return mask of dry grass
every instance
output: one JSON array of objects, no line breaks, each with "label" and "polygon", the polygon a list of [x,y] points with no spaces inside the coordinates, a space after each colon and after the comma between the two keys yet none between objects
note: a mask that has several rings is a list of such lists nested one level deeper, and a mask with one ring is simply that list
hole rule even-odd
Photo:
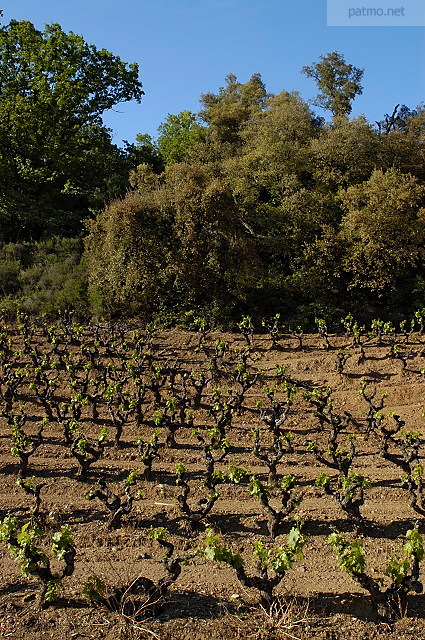
[{"label": "dry grass", "polygon": [[281,596],[276,596],[270,609],[268,610],[260,606],[252,607],[249,615],[239,615],[228,612],[228,616],[232,619],[232,626],[237,626],[240,630],[240,637],[251,640],[301,640],[301,634],[306,626],[313,622],[313,615],[310,610],[310,603],[307,599],[300,600],[296,598],[285,598]]}]

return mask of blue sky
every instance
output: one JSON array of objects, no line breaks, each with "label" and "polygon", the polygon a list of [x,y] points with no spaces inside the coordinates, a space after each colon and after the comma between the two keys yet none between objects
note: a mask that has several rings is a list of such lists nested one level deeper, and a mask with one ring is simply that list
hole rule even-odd
[{"label": "blue sky", "polygon": [[[300,73],[301,67],[317,61],[319,56],[335,50],[343,54],[347,61],[365,70],[363,81],[364,91],[354,102],[353,115],[364,114],[372,123],[399,103],[414,107],[425,99],[425,27],[328,27],[326,0],[124,0],[1,0],[0,5],[4,13],[3,24],[13,18],[30,20],[41,30],[46,23],[58,22],[64,30],[77,33],[99,48],[106,48],[127,62],[138,62],[145,95],[141,104],[118,105],[114,112],[104,115],[105,124],[112,128],[115,142],[119,145],[123,139],[133,142],[137,133],[148,133],[155,138],[157,126],[171,113],[175,114],[186,109],[198,111],[200,93],[218,90],[228,73],[234,73],[242,83],[254,73],[260,73],[269,92],[298,90],[305,99],[313,98],[317,91],[314,82]],[[352,0],[353,6],[361,5],[363,0]],[[403,0],[394,0],[394,6],[402,5]]]}]

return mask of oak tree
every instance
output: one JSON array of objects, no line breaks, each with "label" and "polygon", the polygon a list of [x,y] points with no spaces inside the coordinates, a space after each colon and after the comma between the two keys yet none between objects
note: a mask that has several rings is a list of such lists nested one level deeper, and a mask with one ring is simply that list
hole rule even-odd
[{"label": "oak tree", "polygon": [[102,114],[117,104],[134,99],[139,102],[143,94],[136,63],[128,64],[105,49],[98,49],[73,32],[65,33],[58,24],[47,25],[41,32],[30,21],[13,21],[0,27],[0,217],[3,240],[36,239],[42,235],[61,232],[67,235],[74,234],[81,229],[80,219],[88,214],[90,208],[100,208],[110,196],[121,195],[123,188],[121,181],[127,170],[123,153],[112,143],[110,132],[102,123]]},{"label": "oak tree", "polygon": [[364,71],[350,64],[346,63],[344,57],[339,53],[335,51],[324,56],[320,56],[319,61],[310,66],[304,66],[301,71],[310,78],[315,80],[320,91],[315,99],[314,104],[332,112],[334,116],[348,115],[352,109],[351,103],[356,95],[361,95],[363,89],[361,82]]}]

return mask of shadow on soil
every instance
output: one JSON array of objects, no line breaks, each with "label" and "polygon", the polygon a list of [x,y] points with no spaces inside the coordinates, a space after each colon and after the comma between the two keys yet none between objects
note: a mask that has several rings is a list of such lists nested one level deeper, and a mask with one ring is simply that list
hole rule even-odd
[{"label": "shadow on soil", "polygon": [[0,591],[0,598],[4,596],[11,595],[15,595],[30,591],[32,586],[28,582],[19,581],[18,582],[14,582],[3,587]]},{"label": "shadow on soil", "polygon": [[[319,594],[313,601],[311,605],[314,612],[319,614],[326,615],[344,614],[368,622],[378,622],[378,620],[367,595],[348,593],[341,593],[343,594],[323,593]],[[407,617],[414,617],[423,619],[425,616],[425,595],[410,595],[408,603]]]},{"label": "shadow on soil", "polygon": [[165,606],[164,612],[159,616],[159,620],[164,621],[182,618],[189,618],[194,617],[202,619],[216,618],[226,610],[232,613],[236,610],[236,606],[227,602],[223,603],[215,597],[197,592],[188,590],[188,591],[173,592],[169,597]]}]

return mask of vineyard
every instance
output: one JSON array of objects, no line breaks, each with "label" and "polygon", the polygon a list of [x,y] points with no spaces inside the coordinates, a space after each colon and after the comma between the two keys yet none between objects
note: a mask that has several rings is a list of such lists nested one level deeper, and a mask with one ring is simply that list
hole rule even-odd
[{"label": "vineyard", "polygon": [[71,314],[54,321],[19,314],[16,320],[0,319],[0,435],[1,475],[0,544],[2,557],[0,638],[36,640],[56,637],[105,639],[268,639],[295,638],[309,640],[425,638],[423,580],[425,496],[424,446],[425,316],[421,311],[397,326],[374,319],[369,327],[360,326],[351,315],[341,319],[340,331],[329,333],[325,320],[317,317],[315,334],[282,325],[279,315],[254,328],[249,317],[244,317],[233,334],[214,332],[202,318],[193,318],[193,331],[161,330],[153,326],[102,322],[81,325]]}]

